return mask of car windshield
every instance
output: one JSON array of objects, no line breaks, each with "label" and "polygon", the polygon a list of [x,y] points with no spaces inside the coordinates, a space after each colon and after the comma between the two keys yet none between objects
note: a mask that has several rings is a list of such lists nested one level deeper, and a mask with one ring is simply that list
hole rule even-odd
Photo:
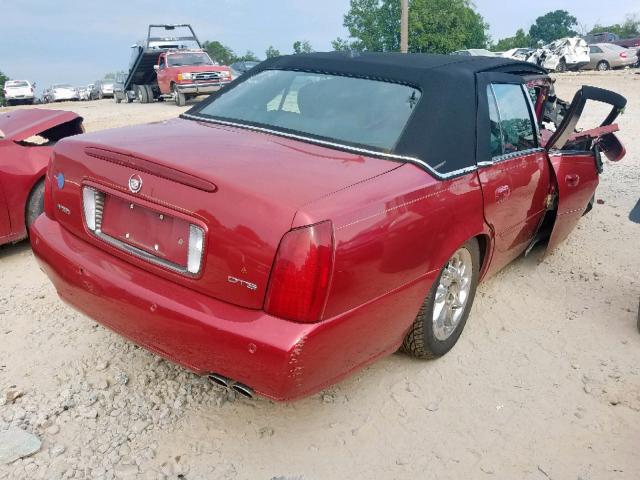
[{"label": "car windshield", "polygon": [[410,86],[377,80],[297,71],[265,70],[221,94],[192,113],[197,116],[268,128],[276,131],[291,132],[356,145],[371,147],[378,150],[391,151],[395,146],[420,98],[420,91]]},{"label": "car windshield", "polygon": [[11,82],[6,82],[5,86],[8,88],[15,87],[27,87],[30,85],[25,81],[15,81]]},{"label": "car windshield", "polygon": [[68,84],[56,84],[58,85],[53,85],[52,89],[53,88],[56,89],[70,89],[74,88],[70,85]]},{"label": "car windshield", "polygon": [[213,65],[212,61],[208,55],[204,53],[182,53],[178,54],[172,54],[167,56],[169,66],[185,66],[208,65]]}]

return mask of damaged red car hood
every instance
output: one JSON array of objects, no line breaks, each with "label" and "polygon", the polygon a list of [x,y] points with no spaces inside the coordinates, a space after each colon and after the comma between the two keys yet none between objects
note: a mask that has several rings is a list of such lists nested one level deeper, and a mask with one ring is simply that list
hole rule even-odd
[{"label": "damaged red car hood", "polygon": [[[0,114],[0,139],[16,141],[22,141],[41,132],[61,124],[80,118],[76,113],[69,111],[42,109],[20,109],[8,113]],[[4,134],[4,139],[1,135]]]},{"label": "damaged red car hood", "polygon": [[182,119],[96,132],[83,135],[65,141],[82,142],[85,146],[126,155],[143,160],[147,165],[154,164],[163,169],[167,167],[192,177],[197,177],[212,184],[220,190],[227,185],[239,187],[255,196],[296,208],[320,197],[399,167],[399,163],[335,150],[263,133],[211,123]]}]

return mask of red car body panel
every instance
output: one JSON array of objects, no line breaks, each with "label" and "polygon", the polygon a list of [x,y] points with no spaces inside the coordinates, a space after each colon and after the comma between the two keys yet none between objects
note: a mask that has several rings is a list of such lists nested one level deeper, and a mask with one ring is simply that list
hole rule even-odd
[{"label": "red car body panel", "polygon": [[44,178],[53,146],[48,144],[42,145],[29,145],[21,142],[33,136],[67,123],[80,119],[78,115],[72,112],[40,109],[23,109],[0,115],[0,130],[4,136],[0,138],[0,244],[19,241],[27,236],[25,216],[28,199],[36,184]]},{"label": "red car body panel", "polygon": [[[82,212],[80,180],[166,215],[180,216],[200,224],[206,231],[209,245],[204,254],[207,267],[199,278],[189,278],[132,256],[115,248],[110,249],[113,254],[161,276],[220,299],[249,308],[262,308],[272,262],[283,233],[290,229],[297,210],[314,199],[397,168],[401,164],[361,156],[257,133],[181,120],[127,128],[127,135],[120,129],[92,133],[60,143],[56,149],[51,175],[63,171],[68,179],[79,179],[55,191],[56,202],[73,212]],[[170,166],[215,184],[217,190],[213,193],[199,190],[153,174],[144,175],[144,189],[134,197],[126,188],[130,176],[140,170],[88,155],[86,150],[106,146],[122,155],[145,160],[160,167]],[[87,233],[81,215],[66,215],[58,210],[55,218],[72,232],[97,246],[104,246],[104,242]],[[258,289],[229,288],[228,278],[232,275],[257,285]],[[187,153],[182,146],[185,138],[192,146]],[[287,178],[279,174],[284,168],[287,172]],[[150,143],[148,138],[158,138]]]}]

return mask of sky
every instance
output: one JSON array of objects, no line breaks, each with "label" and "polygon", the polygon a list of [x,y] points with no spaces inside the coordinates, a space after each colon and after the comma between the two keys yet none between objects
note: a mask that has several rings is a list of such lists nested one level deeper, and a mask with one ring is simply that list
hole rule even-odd
[{"label": "sky", "polygon": [[[37,81],[39,91],[55,82],[85,85],[103,77],[104,73],[127,69],[131,44],[144,37],[149,23],[190,23],[201,40],[218,40],[240,54],[250,50],[262,58],[267,47],[272,45],[284,54],[291,52],[295,40],[309,40],[315,51],[330,50],[333,38],[349,36],[342,25],[344,13],[349,9],[349,0],[183,0],[176,2],[141,0],[113,0],[98,2],[80,2],[76,0],[0,0],[0,70],[12,78]],[[492,39],[513,35],[518,28],[527,28],[539,16],[554,9],[565,9],[577,17],[580,25],[589,28],[595,23],[608,24],[622,22],[626,13],[640,14],[640,0],[537,0],[528,2],[508,0],[474,0],[476,8],[489,24]]]}]

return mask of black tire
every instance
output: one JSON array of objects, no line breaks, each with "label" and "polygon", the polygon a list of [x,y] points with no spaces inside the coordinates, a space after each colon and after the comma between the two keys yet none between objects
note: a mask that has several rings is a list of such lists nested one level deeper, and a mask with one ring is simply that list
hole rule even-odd
[{"label": "black tire", "polygon": [[466,242],[460,249],[466,249],[471,256],[472,264],[472,272],[467,300],[462,308],[464,309],[456,327],[445,340],[437,339],[434,330],[433,314],[436,292],[443,274],[450,261],[441,270],[419,311],[403,342],[402,350],[417,358],[429,359],[441,356],[451,350],[458,340],[465,325],[474,300],[477,286],[480,263],[480,248],[475,238]]},{"label": "black tire", "polygon": [[563,73],[567,71],[567,66],[566,61],[563,57],[559,62],[557,66],[556,71],[560,73]]},{"label": "black tire", "polygon": [[145,87],[147,91],[147,95],[148,103],[152,103],[154,100],[154,94],[152,86],[147,84]]},{"label": "black tire", "polygon": [[44,210],[44,180],[40,180],[32,190],[28,199],[26,207],[25,218],[27,229],[29,229],[32,224],[40,214],[42,214]]},{"label": "black tire", "polygon": [[137,87],[136,92],[136,96],[139,103],[144,103],[144,104],[148,103],[148,96],[146,86],[142,85]]},{"label": "black tire", "polygon": [[606,71],[610,69],[610,64],[605,60],[601,60],[596,66],[596,70],[601,71]]},{"label": "black tire", "polygon": [[181,107],[186,105],[186,95],[178,90],[174,83],[173,89],[174,97],[175,102],[177,106]]}]

